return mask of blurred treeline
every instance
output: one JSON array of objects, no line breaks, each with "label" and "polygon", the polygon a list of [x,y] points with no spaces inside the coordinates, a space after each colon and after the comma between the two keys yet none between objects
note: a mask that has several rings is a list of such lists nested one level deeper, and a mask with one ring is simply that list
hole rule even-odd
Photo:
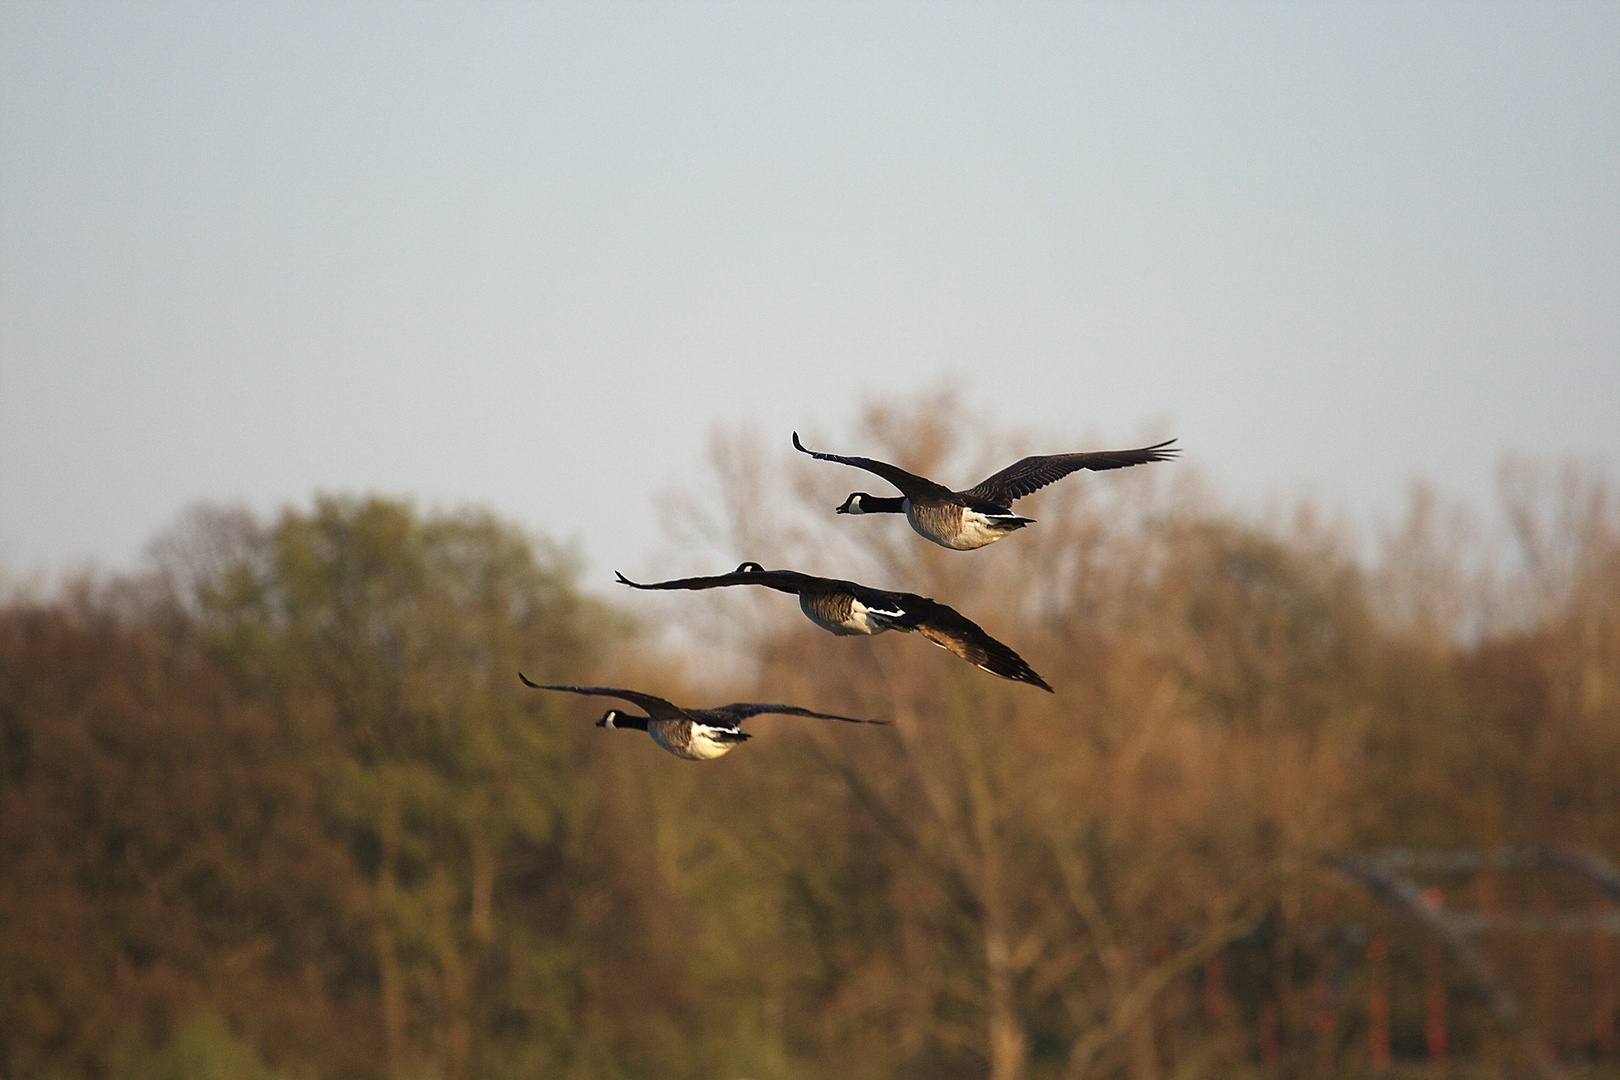
[{"label": "blurred treeline", "polygon": [[[835,518],[832,506],[876,478],[795,455],[775,434],[718,437],[709,481],[670,498],[668,572],[721,572],[744,558],[936,596],[1014,646],[1057,688],[1055,696],[990,678],[912,636],[836,640],[763,589],[625,597],[617,608],[583,595],[569,554],[482,513],[426,514],[389,499],[324,498],[272,520],[202,508],[157,543],[153,571],[126,580],[69,582],[50,598],[16,596],[0,615],[0,1077],[731,1078],[1361,1076],[1390,1067],[1491,1076],[1532,1072],[1537,1054],[1615,1075],[1616,966],[1605,932],[1557,930],[1561,914],[1610,912],[1592,887],[1551,874],[1496,871],[1424,882],[1449,909],[1542,915],[1537,930],[1487,932],[1477,942],[1523,1018],[1515,1031],[1424,925],[1325,865],[1327,854],[1561,845],[1620,861],[1620,506],[1605,475],[1519,466],[1503,473],[1508,542],[1417,488],[1406,519],[1363,541],[1303,506],[1258,522],[1221,509],[1186,462],[1069,479],[1020,504],[1039,524],[978,553],[944,552],[893,518]],[[681,763],[637,733],[595,730],[604,702],[523,689],[519,669],[539,680],[633,686],[697,705],[764,699],[891,719],[884,729],[765,717],[749,723],[758,738],[716,763]],[[966,484],[1031,451],[943,399],[870,410],[857,430],[806,439]]]}]

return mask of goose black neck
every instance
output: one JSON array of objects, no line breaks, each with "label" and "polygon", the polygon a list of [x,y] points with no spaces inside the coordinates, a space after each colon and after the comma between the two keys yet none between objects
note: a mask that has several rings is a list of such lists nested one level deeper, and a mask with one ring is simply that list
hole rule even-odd
[{"label": "goose black neck", "polygon": [[905,497],[901,496],[893,497],[879,497],[862,493],[860,497],[860,511],[866,514],[887,513],[904,514]]},{"label": "goose black neck", "polygon": [[619,710],[613,710],[611,724],[607,722],[606,715],[599,726],[609,726],[615,730],[631,730],[648,731],[649,717],[631,715]]}]

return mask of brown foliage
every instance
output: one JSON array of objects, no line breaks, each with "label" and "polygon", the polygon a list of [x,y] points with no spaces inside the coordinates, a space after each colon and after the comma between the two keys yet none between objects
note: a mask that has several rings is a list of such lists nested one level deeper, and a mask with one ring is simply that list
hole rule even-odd
[{"label": "brown foliage", "polygon": [[[669,499],[674,572],[723,570],[743,558],[937,596],[1012,645],[1054,684],[1053,697],[976,672],[913,635],[841,640],[815,630],[778,595],[638,596],[624,604],[670,635],[652,642],[575,593],[567,563],[482,514],[422,518],[400,503],[335,499],[264,525],[244,515],[201,515],[168,541],[164,578],[0,609],[0,1067],[17,1076],[155,1076],[138,1047],[178,1046],[208,1016],[285,1074],[325,1076],[1117,1077],[1366,1074],[1384,1030],[1397,1063],[1440,1047],[1489,1076],[1525,1070],[1527,1044],[1614,1065],[1616,977],[1610,939],[1547,930],[1568,914],[1614,912],[1583,879],[1523,865],[1423,877],[1449,909],[1501,916],[1512,926],[1472,937],[1535,1037],[1511,1029],[1426,924],[1323,862],[1336,852],[1564,847],[1620,858],[1620,523],[1604,477],[1511,469],[1503,489],[1514,545],[1492,549],[1483,528],[1421,489],[1374,559],[1306,509],[1284,524],[1255,524],[1214,507],[1185,463],[1074,477],[1020,504],[1038,524],[982,551],[955,554],[924,543],[899,520],[833,517],[831,507],[873,478],[797,456],[775,435],[720,435],[707,491]],[[633,685],[695,703],[767,699],[892,720],[884,729],[759,717],[750,744],[712,764],[679,763],[635,733],[592,730],[594,704],[520,690],[517,666],[554,678]],[[1027,451],[945,397],[871,409],[847,439],[809,439],[968,484]]]},{"label": "brown foliage", "polygon": [[219,670],[180,643],[89,604],[12,608],[0,614],[0,684],[4,689],[3,873],[0,878],[0,925],[5,926],[2,1002],[11,1070],[21,1076],[45,1067],[96,1072],[129,1027],[160,1038],[205,1001],[262,1044],[296,1059],[319,1051],[341,1069],[363,1060],[366,1048],[341,989],[357,958],[347,945],[356,927],[355,900],[344,854],[320,829],[311,781],[267,711],[243,700]]}]

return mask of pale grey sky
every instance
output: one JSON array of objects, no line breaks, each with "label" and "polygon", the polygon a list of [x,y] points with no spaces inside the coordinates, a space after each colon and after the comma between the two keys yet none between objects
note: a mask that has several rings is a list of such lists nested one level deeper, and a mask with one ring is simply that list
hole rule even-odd
[{"label": "pale grey sky", "polygon": [[192,500],[243,501],[263,512],[322,490],[414,495],[424,506],[476,502],[584,548],[596,582],[644,566],[661,539],[651,497],[702,463],[712,423],[812,432],[831,450],[863,452],[840,437],[865,395],[921,393],[954,372],[972,407],[1050,438],[1049,451],[1123,445],[1162,427],[1239,503],[1308,490],[1364,519],[1398,510],[1411,477],[1426,474],[1447,494],[1483,504],[1504,452],[1620,463],[1620,4],[778,4],[768,5],[28,4],[0,4],[0,567],[131,566],[148,540]]}]

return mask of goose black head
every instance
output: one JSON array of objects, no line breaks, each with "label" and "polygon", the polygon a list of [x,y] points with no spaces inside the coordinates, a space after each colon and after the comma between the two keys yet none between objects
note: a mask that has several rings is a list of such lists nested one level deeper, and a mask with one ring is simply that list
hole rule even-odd
[{"label": "goose black head", "polygon": [[756,562],[746,561],[739,565],[734,573],[764,572],[764,567]]},{"label": "goose black head", "polygon": [[595,726],[612,729],[617,726],[615,722],[622,714],[620,710],[616,709],[608,709]]},{"label": "goose black head", "polygon": [[836,513],[843,514],[861,515],[868,512],[863,504],[863,500],[871,499],[874,497],[866,493],[852,493],[843,504],[836,508]]}]

